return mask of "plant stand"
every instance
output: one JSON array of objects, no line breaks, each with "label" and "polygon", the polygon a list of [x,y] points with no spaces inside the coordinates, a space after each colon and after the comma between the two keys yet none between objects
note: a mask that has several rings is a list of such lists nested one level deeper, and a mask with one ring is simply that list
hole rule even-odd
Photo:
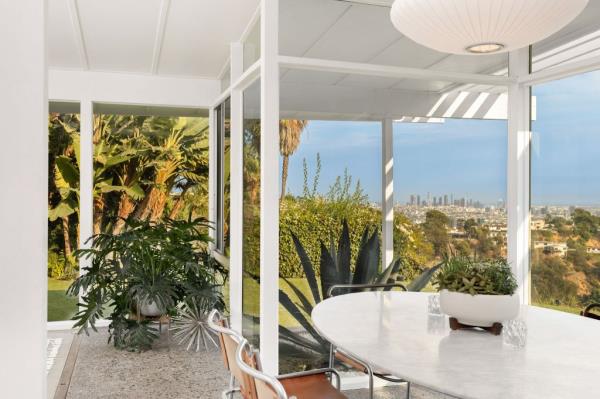
[{"label": "plant stand", "polygon": [[147,321],[157,323],[159,324],[159,334],[162,334],[162,327],[165,323],[167,327],[167,342],[170,346],[170,338],[171,318],[169,315],[151,316],[145,316],[141,314],[132,313],[130,313],[130,318],[134,320],[143,321]]},{"label": "plant stand", "polygon": [[474,326],[460,323],[455,317],[450,317],[449,320],[450,327],[452,330],[471,329],[477,328],[482,329],[496,336],[501,334],[503,327],[502,323],[496,322],[491,326],[488,327]]}]

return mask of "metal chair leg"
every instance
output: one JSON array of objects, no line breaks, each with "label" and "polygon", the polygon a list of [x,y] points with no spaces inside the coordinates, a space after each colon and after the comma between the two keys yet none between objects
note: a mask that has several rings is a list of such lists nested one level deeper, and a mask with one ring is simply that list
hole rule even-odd
[{"label": "metal chair leg", "polygon": [[234,389],[235,379],[233,375],[233,374],[230,375],[229,388],[229,393],[228,395],[229,399],[233,399],[234,397]]},{"label": "metal chair leg", "polygon": [[369,382],[369,398],[372,399],[374,398],[374,376],[373,371],[369,365],[365,364],[366,369],[367,371]]},{"label": "metal chair leg", "polygon": [[410,399],[410,386],[411,388],[410,382],[407,381],[406,386],[406,399]]},{"label": "metal chair leg", "polygon": [[334,352],[335,354],[335,349],[333,345],[334,344],[330,344],[329,362],[329,368],[334,368],[335,357]]}]

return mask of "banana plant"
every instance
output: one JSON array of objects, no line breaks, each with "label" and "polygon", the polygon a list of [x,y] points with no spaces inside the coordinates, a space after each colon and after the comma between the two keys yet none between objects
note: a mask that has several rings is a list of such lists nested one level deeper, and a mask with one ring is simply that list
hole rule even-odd
[{"label": "banana plant", "polygon": [[[308,355],[303,357],[316,359],[316,366],[325,360],[329,345],[313,327],[310,318],[314,306],[323,300],[333,285],[342,284],[393,283],[398,279],[403,263],[402,258],[396,258],[389,267],[380,272],[380,256],[381,250],[378,230],[368,226],[364,229],[354,267],[351,264],[351,242],[348,224],[345,219],[342,223],[342,231],[336,245],[332,237],[328,246],[322,241],[320,247],[319,282],[317,276],[317,269],[310,259],[300,240],[295,234],[291,233],[292,239],[310,289],[310,295],[305,295],[301,289],[288,279],[282,278],[298,300],[294,302],[284,290],[279,289],[280,303],[291,316],[302,326],[304,331],[295,331],[283,326],[279,328],[282,344],[297,357],[299,352],[306,351],[312,352],[312,356]],[[428,283],[440,265],[438,265],[424,271],[406,287],[408,291],[421,291]]]}]

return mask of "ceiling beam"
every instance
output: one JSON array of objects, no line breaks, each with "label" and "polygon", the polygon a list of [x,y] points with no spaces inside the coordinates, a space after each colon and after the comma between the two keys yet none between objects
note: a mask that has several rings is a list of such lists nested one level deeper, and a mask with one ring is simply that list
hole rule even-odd
[{"label": "ceiling beam", "polygon": [[525,86],[531,86],[551,81],[560,79],[579,74],[582,74],[600,69],[600,56],[594,56],[589,58],[571,62],[528,74],[523,76],[518,79],[518,83]]},{"label": "ceiling beam", "polygon": [[152,63],[151,66],[151,74],[157,74],[163,45],[168,15],[169,10],[170,6],[170,0],[161,0],[161,4],[159,14],[158,22],[155,34]]},{"label": "ceiling beam", "polygon": [[79,11],[78,7],[77,0],[68,0],[68,7],[71,21],[76,43],[78,48],[81,63],[84,70],[90,70],[89,59],[87,49],[85,41],[81,24]]},{"label": "ceiling beam", "polygon": [[393,4],[394,0],[336,0],[336,1],[353,4],[362,5],[366,5],[384,7],[391,8],[392,4]]},{"label": "ceiling beam", "polygon": [[279,56],[279,62],[281,67],[296,69],[338,73],[403,79],[426,80],[445,81],[459,83],[466,83],[483,84],[497,86],[507,86],[517,81],[511,77],[451,72],[405,67],[378,65],[363,63],[347,62],[301,57]]}]

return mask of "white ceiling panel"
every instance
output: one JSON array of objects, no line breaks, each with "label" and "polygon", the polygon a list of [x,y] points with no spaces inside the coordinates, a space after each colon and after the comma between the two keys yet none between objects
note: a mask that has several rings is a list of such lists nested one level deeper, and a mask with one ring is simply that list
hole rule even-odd
[{"label": "white ceiling panel", "polygon": [[48,61],[51,66],[63,68],[73,68],[78,69],[82,68],[80,51],[76,42],[74,32],[71,16],[69,9],[69,0],[50,0],[48,4],[48,26],[52,28],[48,30]]},{"label": "white ceiling panel", "polygon": [[279,45],[281,54],[291,56],[303,56],[336,22],[346,12],[351,8],[351,4],[338,1],[325,0],[280,0],[280,26]]},{"label": "white ceiling panel", "polygon": [[258,0],[172,0],[165,29],[165,33],[158,70],[158,74],[214,77],[218,75],[229,56],[229,43],[239,39],[258,6]]},{"label": "white ceiling panel", "polygon": [[353,5],[350,9],[342,15],[306,53],[307,57],[319,58],[355,62],[368,62],[403,36],[394,28],[389,19],[389,8],[385,7],[360,5]]},{"label": "white ceiling panel", "polygon": [[452,72],[474,73],[485,74],[493,74],[502,69],[508,67],[508,56],[507,52],[502,54],[490,55],[451,55],[430,66],[428,69]]},{"label": "white ceiling panel", "polygon": [[395,42],[371,60],[371,63],[383,65],[389,65],[419,68],[425,68],[449,56],[448,54],[440,53],[420,45],[408,38],[404,37]]},{"label": "white ceiling panel", "polygon": [[161,0],[101,0],[77,0],[84,40],[90,65],[90,69],[106,71],[122,71],[142,73],[150,72],[153,51]]}]

